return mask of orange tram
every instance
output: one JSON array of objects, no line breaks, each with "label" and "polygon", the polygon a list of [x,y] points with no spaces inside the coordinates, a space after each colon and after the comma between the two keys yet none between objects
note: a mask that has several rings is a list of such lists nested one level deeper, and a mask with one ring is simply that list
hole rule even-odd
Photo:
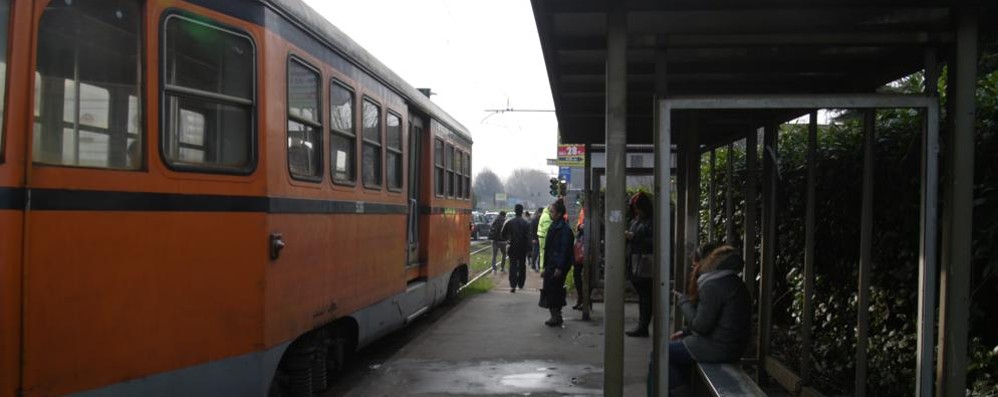
[{"label": "orange tram", "polygon": [[400,327],[454,294],[468,278],[471,140],[467,130],[299,0],[0,0],[0,236],[0,397],[72,395],[93,396],[306,396],[317,394],[352,351]]}]

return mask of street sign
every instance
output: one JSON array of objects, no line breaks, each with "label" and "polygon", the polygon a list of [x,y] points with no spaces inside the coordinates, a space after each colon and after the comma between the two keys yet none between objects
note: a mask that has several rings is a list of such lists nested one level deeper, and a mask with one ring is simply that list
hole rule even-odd
[{"label": "street sign", "polygon": [[585,145],[577,144],[572,144],[570,145],[558,145],[558,154],[557,165],[561,167],[585,167]]},{"label": "street sign", "polygon": [[558,159],[546,159],[548,167],[549,166],[556,166],[558,163]]},{"label": "street sign", "polygon": [[566,183],[570,183],[571,181],[571,167],[570,167],[563,166],[559,167],[559,174],[558,179]]}]

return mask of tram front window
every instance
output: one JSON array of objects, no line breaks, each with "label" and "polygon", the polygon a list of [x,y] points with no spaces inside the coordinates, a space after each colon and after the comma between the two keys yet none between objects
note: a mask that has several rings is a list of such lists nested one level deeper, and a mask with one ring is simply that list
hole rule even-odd
[{"label": "tram front window", "polygon": [[[46,8],[39,24],[34,107],[35,123],[33,147],[33,162],[42,164],[123,169],[137,169],[142,167],[142,142],[139,87],[141,64],[141,9],[139,1],[112,1],[83,0],[71,2],[51,2]],[[4,26],[1,30],[5,36],[7,31]]]}]

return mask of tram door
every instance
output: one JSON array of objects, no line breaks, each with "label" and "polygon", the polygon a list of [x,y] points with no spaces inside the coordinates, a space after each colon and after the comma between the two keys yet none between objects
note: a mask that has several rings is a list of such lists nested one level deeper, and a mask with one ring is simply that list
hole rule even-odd
[{"label": "tram door", "polygon": [[420,203],[422,182],[421,178],[422,162],[422,141],[424,125],[422,119],[410,114],[409,126],[408,169],[408,191],[407,242],[407,266],[418,266],[421,261],[419,255],[420,250],[419,217],[420,208],[425,203]]}]

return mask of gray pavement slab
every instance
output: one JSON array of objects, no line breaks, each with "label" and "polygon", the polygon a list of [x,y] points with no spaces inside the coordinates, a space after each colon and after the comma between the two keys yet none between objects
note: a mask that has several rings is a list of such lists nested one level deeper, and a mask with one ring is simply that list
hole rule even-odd
[{"label": "gray pavement slab", "polygon": [[[540,278],[529,270],[526,288],[510,294],[506,274],[500,273],[493,275],[495,287],[490,292],[465,298],[455,305],[436,309],[410,327],[360,352],[360,362],[338,379],[325,396],[373,397],[382,396],[581,396],[603,395],[603,306],[595,304],[592,321],[581,321],[581,312],[566,307],[564,311],[565,323],[559,327],[546,327],[547,310],[538,307]],[[625,396],[644,396],[646,375],[651,345],[650,338],[625,338]],[[637,304],[627,304],[625,329],[637,322]]]}]

